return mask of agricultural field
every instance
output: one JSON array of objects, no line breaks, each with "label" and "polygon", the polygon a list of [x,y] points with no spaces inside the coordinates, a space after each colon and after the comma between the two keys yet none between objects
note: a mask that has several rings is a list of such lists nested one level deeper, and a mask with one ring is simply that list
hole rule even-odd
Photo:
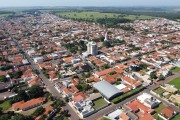
[{"label": "agricultural field", "polygon": [[169,82],[168,84],[174,85],[177,89],[180,89],[180,77],[178,77],[174,79]]},{"label": "agricultural field", "polygon": [[74,19],[93,19],[97,20],[95,19],[108,18],[124,18],[132,20],[139,19],[152,19],[156,17],[141,15],[127,15],[123,14],[109,13],[92,12],[59,12],[57,13],[56,14],[56,15],[61,16],[65,18]]}]

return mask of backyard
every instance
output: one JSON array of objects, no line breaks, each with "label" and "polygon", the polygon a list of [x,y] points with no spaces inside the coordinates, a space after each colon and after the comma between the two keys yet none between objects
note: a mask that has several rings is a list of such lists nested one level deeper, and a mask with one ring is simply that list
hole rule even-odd
[{"label": "backyard", "polygon": [[180,89],[180,77],[178,77],[174,79],[169,82],[168,84],[173,85],[178,89]]},{"label": "backyard", "polygon": [[95,110],[96,108],[96,110],[108,104],[103,98],[99,98],[101,99],[98,99],[92,102],[95,104],[93,106]]},{"label": "backyard", "polygon": [[158,94],[161,95],[166,91],[162,88],[160,87],[157,88],[153,90],[153,91]]},{"label": "backyard", "polygon": [[155,112],[157,113],[154,114],[154,118],[158,120],[158,115],[161,111],[162,109],[166,107],[162,102],[156,109],[155,107]]}]

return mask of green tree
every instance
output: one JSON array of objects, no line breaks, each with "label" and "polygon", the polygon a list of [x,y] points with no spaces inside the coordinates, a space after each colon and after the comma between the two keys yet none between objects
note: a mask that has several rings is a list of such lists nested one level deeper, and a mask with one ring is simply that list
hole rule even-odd
[{"label": "green tree", "polygon": [[160,73],[159,80],[164,80],[166,78],[161,74]]},{"label": "green tree", "polygon": [[157,79],[157,77],[155,73],[153,72],[150,73],[150,78],[153,79]]},{"label": "green tree", "polygon": [[8,80],[4,75],[0,75],[0,82],[7,82]]},{"label": "green tree", "polygon": [[45,108],[44,108],[41,106],[37,108],[32,114],[32,116],[36,117],[40,115],[45,112]]},{"label": "green tree", "polygon": [[28,94],[30,97],[31,98],[35,98],[43,96],[44,94],[43,88],[38,85],[33,85],[29,90]]},{"label": "green tree", "polygon": [[32,120],[34,119],[30,116],[23,116],[25,115],[15,114],[17,115],[12,116],[10,120]]}]

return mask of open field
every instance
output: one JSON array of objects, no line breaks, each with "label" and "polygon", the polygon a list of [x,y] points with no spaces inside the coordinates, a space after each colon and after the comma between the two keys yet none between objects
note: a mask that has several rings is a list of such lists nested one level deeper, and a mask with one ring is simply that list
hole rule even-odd
[{"label": "open field", "polygon": [[10,100],[8,100],[4,101],[4,102],[0,104],[0,108],[2,108],[2,111],[5,112],[11,107],[10,102]]},{"label": "open field", "polygon": [[56,15],[59,15],[63,17],[73,19],[71,18],[78,19],[93,19],[97,20],[95,19],[106,18],[126,18],[131,20],[140,19],[151,19],[156,17],[141,15],[127,15],[123,14],[109,13],[92,12],[58,12],[60,13],[56,13]]},{"label": "open field", "polygon": [[180,89],[180,77],[178,77],[174,79],[169,82],[168,84],[174,85],[177,89]]},{"label": "open field", "polygon": [[93,107],[96,109],[98,109],[108,104],[103,98],[99,98],[101,99],[98,99],[92,102],[94,103]]}]

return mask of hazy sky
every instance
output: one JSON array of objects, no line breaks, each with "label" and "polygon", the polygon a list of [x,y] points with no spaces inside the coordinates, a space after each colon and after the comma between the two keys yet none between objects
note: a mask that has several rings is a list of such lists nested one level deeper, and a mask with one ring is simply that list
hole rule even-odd
[{"label": "hazy sky", "polygon": [[180,6],[180,0],[0,0],[0,7],[18,6]]}]

